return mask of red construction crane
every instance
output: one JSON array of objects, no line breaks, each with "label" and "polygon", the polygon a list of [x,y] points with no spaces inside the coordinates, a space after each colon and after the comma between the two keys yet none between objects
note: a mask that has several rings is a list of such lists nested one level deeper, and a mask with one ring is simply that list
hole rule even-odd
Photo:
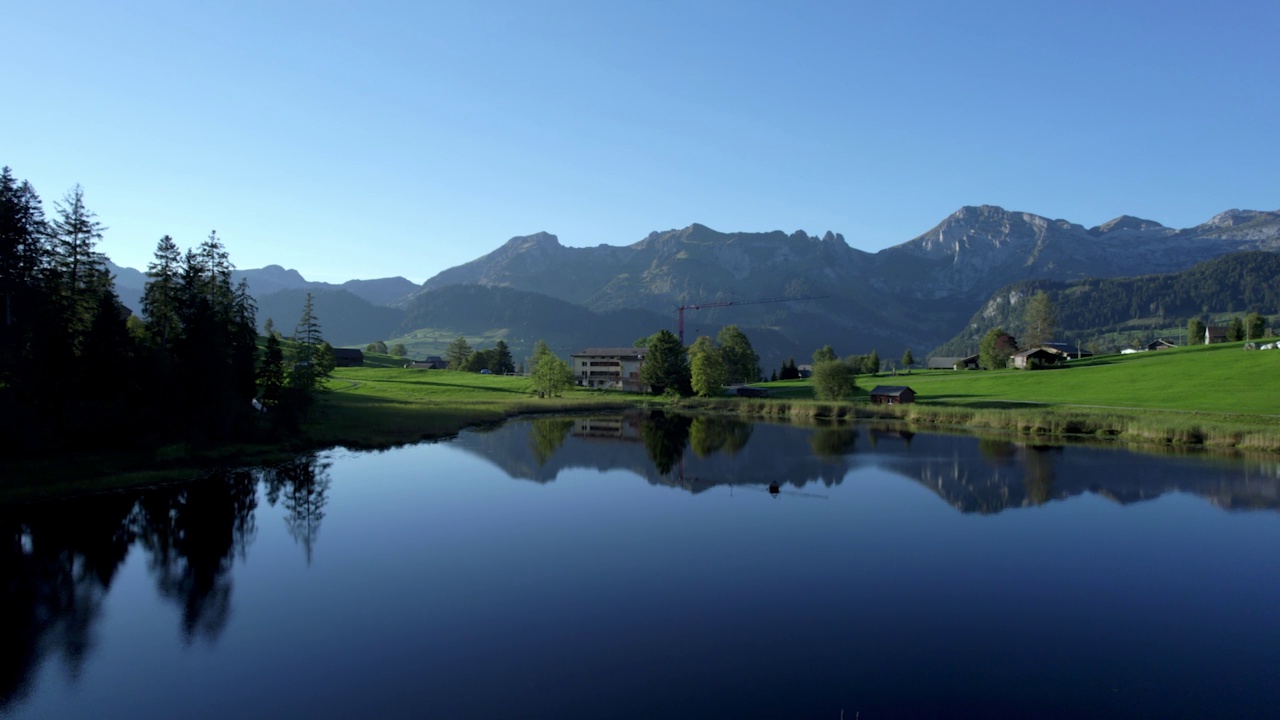
[{"label": "red construction crane", "polygon": [[694,310],[706,308],[723,307],[739,305],[769,303],[804,300],[819,299],[829,296],[799,296],[790,297],[737,301],[718,302],[683,305],[678,307],[679,325],[679,338],[682,346],[684,342],[684,313],[685,309]]}]

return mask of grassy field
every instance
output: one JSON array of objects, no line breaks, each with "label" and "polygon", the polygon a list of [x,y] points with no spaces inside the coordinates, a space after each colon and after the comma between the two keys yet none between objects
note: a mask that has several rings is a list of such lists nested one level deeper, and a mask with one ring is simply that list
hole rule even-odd
[{"label": "grassy field", "polygon": [[528,378],[436,370],[411,370],[398,367],[336,368],[329,383],[330,392],[323,394],[304,427],[311,441],[320,445],[340,444],[351,447],[376,447],[451,435],[468,426],[500,421],[513,415],[625,408],[645,401],[641,396],[618,394],[573,387],[559,398],[538,398]]},{"label": "grassy field", "polygon": [[[1146,443],[1214,446],[1280,452],[1280,351],[1244,351],[1240,342],[1074,361],[1064,368],[1038,371],[920,371],[899,375],[858,376],[858,394],[852,403],[836,404],[812,400],[812,386],[805,380],[764,383],[775,399],[741,406],[744,411],[766,415],[784,414],[820,417],[895,417],[915,424],[954,425],[1034,434],[1085,435]],[[917,403],[903,406],[871,406],[866,399],[872,387],[880,385],[909,385],[917,394]]]},{"label": "grassy field", "polygon": [[[916,371],[906,374],[857,377],[859,395],[865,396],[874,385],[908,385],[917,392],[919,403],[978,406],[994,403],[1029,402],[1056,405],[1087,405],[1104,407],[1280,416],[1280,351],[1243,351],[1241,342],[1112,356],[1075,361],[1060,369],[1033,371],[1009,370],[983,371]],[[783,381],[761,384],[778,397],[812,397],[809,381]]]}]

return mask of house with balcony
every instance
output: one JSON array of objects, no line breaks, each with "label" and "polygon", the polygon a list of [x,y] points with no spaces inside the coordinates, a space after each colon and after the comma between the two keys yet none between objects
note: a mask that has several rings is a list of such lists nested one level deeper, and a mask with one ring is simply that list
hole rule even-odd
[{"label": "house with balcony", "polygon": [[644,348],[621,347],[617,348],[590,348],[571,354],[571,367],[577,385],[585,387],[624,390],[634,392],[645,392],[645,387],[640,378],[640,371],[646,351]]}]

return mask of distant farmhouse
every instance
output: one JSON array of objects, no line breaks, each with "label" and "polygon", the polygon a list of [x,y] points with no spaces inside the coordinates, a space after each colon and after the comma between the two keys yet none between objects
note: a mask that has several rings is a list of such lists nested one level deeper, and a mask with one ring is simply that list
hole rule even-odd
[{"label": "distant farmhouse", "polygon": [[571,366],[576,384],[586,387],[616,389],[637,392],[642,392],[646,389],[640,378],[640,371],[646,350],[642,348],[626,347],[590,348],[571,355]]},{"label": "distant farmhouse", "polygon": [[423,360],[413,360],[409,361],[406,367],[416,369],[447,369],[448,362],[438,356],[428,356]]},{"label": "distant farmhouse", "polygon": [[972,355],[965,357],[934,357],[929,359],[927,365],[927,369],[944,369],[948,370],[955,369],[959,370],[964,369],[977,369],[979,366],[979,355]]},{"label": "distant farmhouse", "polygon": [[877,386],[870,391],[870,399],[873,404],[899,404],[914,403],[916,394],[915,391],[906,386]]},{"label": "distant farmhouse", "polygon": [[362,351],[358,349],[336,348],[333,351],[335,363],[336,367],[350,367],[363,366],[364,362],[364,356]]},{"label": "distant farmhouse", "polygon": [[1147,344],[1146,350],[1151,351],[1173,348],[1179,347],[1176,344],[1163,338],[1160,338]]},{"label": "distant farmhouse", "polygon": [[1204,344],[1226,343],[1228,339],[1228,328],[1224,326],[1207,326],[1205,329],[1205,335]]}]

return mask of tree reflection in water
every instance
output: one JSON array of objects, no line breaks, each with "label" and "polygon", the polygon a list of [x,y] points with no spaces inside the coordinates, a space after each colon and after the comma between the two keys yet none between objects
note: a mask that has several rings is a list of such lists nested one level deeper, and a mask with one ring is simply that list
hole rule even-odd
[{"label": "tree reflection in water", "polygon": [[698,416],[692,419],[689,428],[689,439],[693,452],[699,457],[706,457],[720,451],[731,456],[745,447],[752,435],[753,426],[749,423],[722,418]]},{"label": "tree reflection in water", "polygon": [[321,522],[325,515],[324,509],[328,501],[327,494],[332,482],[328,472],[331,462],[321,461],[315,452],[298,456],[289,462],[271,467],[263,472],[267,501],[272,506],[281,501],[286,512],[285,523],[291,537],[303,546],[306,563],[310,566]]},{"label": "tree reflection in water", "polygon": [[243,558],[257,531],[253,513],[257,506],[256,479],[249,470],[225,471],[208,480],[149,492],[140,501],[138,537],[149,552],[149,564],[161,596],[181,606],[183,637],[189,643],[198,636],[213,642],[225,627],[230,613],[231,591],[230,570],[236,554]]},{"label": "tree reflection in water", "polygon": [[814,430],[809,440],[812,449],[815,455],[822,457],[840,457],[853,452],[858,433],[852,428],[845,426],[836,426],[832,427],[820,427]]},{"label": "tree reflection in water", "polygon": [[574,420],[570,418],[538,418],[531,421],[530,434],[530,446],[533,451],[539,467],[544,466],[549,459],[558,451],[574,426]]},{"label": "tree reflection in water", "polygon": [[680,462],[688,443],[691,419],[685,416],[665,414],[661,411],[654,411],[642,423],[640,429],[641,437],[647,452],[660,475],[669,475],[674,467]]},{"label": "tree reflection in water", "polygon": [[0,711],[25,694],[32,672],[49,653],[59,653],[71,678],[76,678],[93,646],[93,626],[100,615],[103,600],[134,539],[131,520],[134,498],[123,496],[108,496],[26,508],[23,520],[0,519],[5,545],[0,561],[2,611],[0,615]]}]

